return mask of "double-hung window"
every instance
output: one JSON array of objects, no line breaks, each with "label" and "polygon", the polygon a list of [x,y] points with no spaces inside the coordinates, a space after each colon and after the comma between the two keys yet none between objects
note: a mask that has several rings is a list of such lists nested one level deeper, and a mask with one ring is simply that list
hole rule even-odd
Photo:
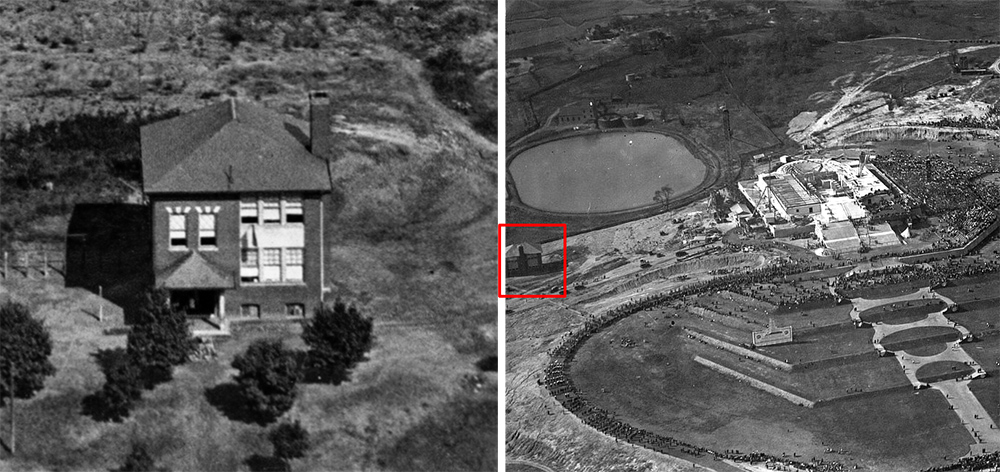
[{"label": "double-hung window", "polygon": [[182,249],[187,247],[186,220],[186,214],[169,214],[169,245],[170,249]]},{"label": "double-hung window", "polygon": [[217,246],[216,229],[216,215],[214,214],[203,213],[199,215],[199,246],[205,248],[213,248]]},{"label": "double-hung window", "polygon": [[278,282],[282,280],[281,267],[281,248],[263,248],[261,252],[262,271],[260,280],[263,282]]},{"label": "double-hung window", "polygon": [[281,224],[281,209],[280,202],[276,201],[263,201],[263,224]]},{"label": "double-hung window", "polygon": [[285,248],[285,281],[299,281],[303,280],[303,248]]},{"label": "double-hung window", "polygon": [[258,206],[256,201],[252,201],[250,202],[241,202],[241,207],[240,211],[241,223],[246,224],[258,224]]},{"label": "double-hung window", "polygon": [[285,201],[285,223],[303,223],[304,221],[302,201]]}]

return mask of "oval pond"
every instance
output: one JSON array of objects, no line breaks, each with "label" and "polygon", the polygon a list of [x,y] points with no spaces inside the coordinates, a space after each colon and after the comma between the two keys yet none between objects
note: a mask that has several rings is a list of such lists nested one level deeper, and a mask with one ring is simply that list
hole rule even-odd
[{"label": "oval pond", "polygon": [[509,169],[521,199],[525,204],[544,211],[567,213],[609,212],[638,208],[653,204],[656,191],[668,186],[673,199],[696,188],[705,179],[707,168],[682,143],[673,137],[647,132],[636,133],[611,132],[560,139],[536,146],[525,151],[512,160]]}]

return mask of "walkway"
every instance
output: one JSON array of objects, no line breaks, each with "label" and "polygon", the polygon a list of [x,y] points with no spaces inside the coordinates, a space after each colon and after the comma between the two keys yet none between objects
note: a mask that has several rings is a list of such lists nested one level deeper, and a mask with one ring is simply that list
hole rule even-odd
[{"label": "walkway", "polygon": [[[928,286],[913,293],[896,297],[875,300],[859,298],[851,299],[854,306],[849,316],[857,323],[861,322],[860,313],[866,310],[895,303],[916,300],[937,299],[945,302],[945,309],[928,314],[924,319],[909,323],[891,325],[880,322],[873,324],[874,331],[873,344],[880,353],[887,352],[880,342],[885,336],[917,327],[937,326],[953,328],[961,333],[961,340],[947,343],[945,351],[929,356],[915,356],[900,350],[895,356],[906,376],[915,388],[931,387],[942,392],[949,403],[976,442],[970,446],[970,455],[1000,451],[1000,430],[968,386],[971,379],[987,375],[984,370],[959,344],[972,336],[967,328],[952,322],[944,314],[956,305],[954,301],[935,292]],[[918,369],[929,364],[948,361],[960,362],[972,368],[974,373],[965,378],[939,381],[928,384],[920,381],[916,376]]]},{"label": "walkway", "polygon": [[933,383],[931,387],[942,392],[951,405],[963,424],[977,442],[971,445],[970,455],[1000,451],[1000,431],[978,399],[974,396],[968,386],[970,380],[961,380],[959,381],[945,381]]}]

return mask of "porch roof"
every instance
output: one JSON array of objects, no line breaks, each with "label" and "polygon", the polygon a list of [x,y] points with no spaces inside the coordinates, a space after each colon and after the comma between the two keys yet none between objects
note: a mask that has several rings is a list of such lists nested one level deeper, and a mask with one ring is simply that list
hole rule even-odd
[{"label": "porch roof", "polygon": [[168,289],[223,289],[235,287],[234,279],[202,257],[198,252],[191,252],[176,264],[164,270],[156,279],[162,280],[162,285]]}]

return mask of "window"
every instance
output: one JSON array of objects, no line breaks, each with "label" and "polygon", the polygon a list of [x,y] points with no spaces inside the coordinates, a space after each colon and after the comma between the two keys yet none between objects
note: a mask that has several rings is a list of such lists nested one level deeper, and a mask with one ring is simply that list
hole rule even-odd
[{"label": "window", "polygon": [[285,205],[285,223],[304,223],[302,201],[288,201]]},{"label": "window", "polygon": [[204,247],[215,247],[217,244],[215,224],[216,225],[216,214],[199,214],[199,246]]},{"label": "window", "polygon": [[257,249],[249,248],[244,248],[241,252],[241,265],[245,267],[252,267],[256,268],[258,265],[258,256],[259,254]]},{"label": "window", "polygon": [[186,228],[186,214],[171,214],[169,217],[169,230],[170,248],[173,249],[187,247]]},{"label": "window", "polygon": [[241,217],[241,223],[248,224],[258,224],[258,210],[257,201],[252,202],[241,202],[241,209],[240,213]]},{"label": "window", "polygon": [[539,265],[539,261],[535,258],[528,258],[527,263],[528,267],[535,267]]},{"label": "window", "polygon": [[260,309],[259,305],[250,304],[241,305],[240,312],[240,316],[245,317],[253,317],[260,318]]},{"label": "window", "polygon": [[280,202],[269,202],[265,201],[263,204],[263,223],[281,223],[280,206]]},{"label": "window", "polygon": [[303,280],[303,248],[287,248],[285,256],[285,281],[299,281]]},{"label": "window", "polygon": [[274,281],[281,281],[281,249],[274,248],[262,249],[262,266],[261,281],[265,282]]},{"label": "window", "polygon": [[303,304],[286,304],[286,315],[291,316],[300,317],[304,316],[304,308],[305,308]]}]

